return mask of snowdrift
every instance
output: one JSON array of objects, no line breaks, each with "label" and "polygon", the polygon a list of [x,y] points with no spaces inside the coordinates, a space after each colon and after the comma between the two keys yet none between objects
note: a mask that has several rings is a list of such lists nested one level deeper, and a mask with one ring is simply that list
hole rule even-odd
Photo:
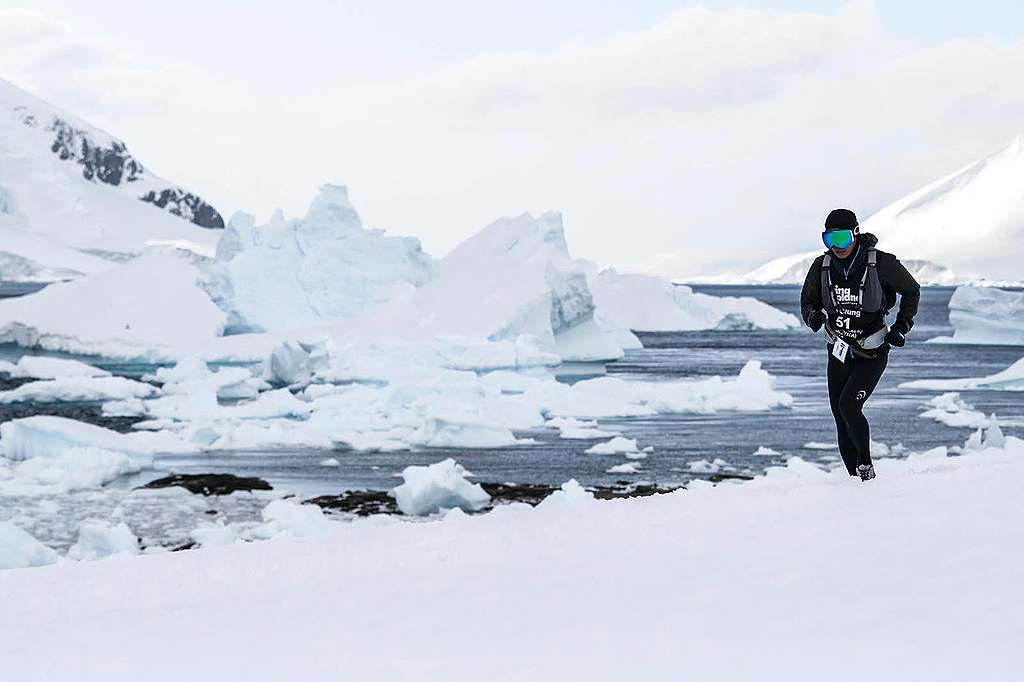
[{"label": "snowdrift", "polygon": [[348,319],[397,298],[404,297],[436,276],[436,263],[422,251],[419,241],[410,237],[388,237],[381,231],[365,230],[344,186],[324,185],[304,218],[287,220],[278,211],[267,224],[256,226],[252,217],[244,213],[233,216],[218,246],[215,262],[206,267],[205,285],[211,296],[229,316],[229,324],[235,331],[259,331],[303,328]]},{"label": "snowdrift", "polygon": [[115,261],[140,253],[148,243],[174,241],[200,251],[211,251],[219,237],[223,219],[206,200],[151,173],[129,153],[123,142],[81,120],[34,97],[0,79],[0,280],[51,281],[104,271]]},{"label": "snowdrift", "polygon": [[954,330],[953,337],[938,337],[930,341],[939,343],[995,344],[1000,345],[1024,345],[1024,292],[1013,292],[995,288],[959,287],[949,301],[949,318]]}]

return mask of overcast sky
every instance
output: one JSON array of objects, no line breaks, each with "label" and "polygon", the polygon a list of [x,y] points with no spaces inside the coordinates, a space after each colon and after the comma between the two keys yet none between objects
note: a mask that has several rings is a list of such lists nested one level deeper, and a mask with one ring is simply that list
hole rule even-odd
[{"label": "overcast sky", "polygon": [[437,256],[501,215],[561,209],[574,255],[624,267],[655,263],[679,275],[739,268],[778,255],[817,248],[819,225],[828,209],[844,204],[866,216],[917,187],[996,150],[1024,131],[1024,2],[712,1],[700,5],[656,0],[623,3],[473,0],[331,2],[327,0],[147,2],[52,0],[12,3],[0,0],[0,75],[118,135],[150,169],[207,197],[227,215],[241,208],[265,220],[275,207],[301,216],[322,182],[345,183],[367,226],[416,236]]}]

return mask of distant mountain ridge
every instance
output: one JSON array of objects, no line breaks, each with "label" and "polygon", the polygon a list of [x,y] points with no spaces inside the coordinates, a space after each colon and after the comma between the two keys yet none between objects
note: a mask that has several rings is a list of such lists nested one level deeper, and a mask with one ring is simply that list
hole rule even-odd
[{"label": "distant mountain ridge", "polygon": [[132,259],[151,245],[168,244],[211,257],[225,222],[217,209],[202,197],[150,172],[128,149],[126,144],[108,133],[29,94],[6,81],[0,80],[0,280],[27,281],[56,281],[104,271],[114,263]]},{"label": "distant mountain ridge", "polygon": [[[75,122],[67,115],[39,101],[35,106],[30,105],[27,93],[20,93],[19,99],[25,101],[10,108],[25,126],[41,129],[54,134],[50,150],[62,160],[76,163],[82,166],[82,178],[118,187],[123,183],[140,183],[151,178],[154,182],[140,195],[139,199],[204,228],[221,229],[225,226],[224,219],[214,207],[197,195],[149,174],[141,163],[130,154],[125,143],[81,122]],[[0,96],[11,93],[15,87],[0,80]]]}]

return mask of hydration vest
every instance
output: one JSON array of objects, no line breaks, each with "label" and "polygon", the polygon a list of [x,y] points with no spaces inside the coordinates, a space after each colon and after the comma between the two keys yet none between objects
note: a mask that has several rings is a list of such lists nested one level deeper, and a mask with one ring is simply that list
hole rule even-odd
[{"label": "hydration vest", "polygon": [[[833,256],[829,253],[825,254],[821,268],[821,288],[824,308],[828,315],[829,325],[826,325],[826,333],[832,342],[837,336],[850,343],[852,347],[864,350],[875,350],[883,344],[888,329],[883,320],[888,311],[884,309],[885,298],[877,268],[877,250],[871,247],[867,251],[867,262],[856,293],[852,292],[852,287],[843,290],[844,294],[842,300],[837,300],[836,291],[831,275]],[[867,335],[862,321],[865,316],[873,316],[882,313],[882,324],[881,329]],[[830,329],[831,324],[836,328]]]}]

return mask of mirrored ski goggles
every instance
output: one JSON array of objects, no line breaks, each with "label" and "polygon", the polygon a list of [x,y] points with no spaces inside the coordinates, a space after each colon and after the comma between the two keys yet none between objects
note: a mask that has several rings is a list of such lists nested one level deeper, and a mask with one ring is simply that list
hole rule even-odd
[{"label": "mirrored ski goggles", "polygon": [[854,241],[854,234],[852,230],[845,229],[841,230],[832,230],[823,232],[822,237],[824,245],[829,249],[833,248],[844,249],[852,245]]}]

